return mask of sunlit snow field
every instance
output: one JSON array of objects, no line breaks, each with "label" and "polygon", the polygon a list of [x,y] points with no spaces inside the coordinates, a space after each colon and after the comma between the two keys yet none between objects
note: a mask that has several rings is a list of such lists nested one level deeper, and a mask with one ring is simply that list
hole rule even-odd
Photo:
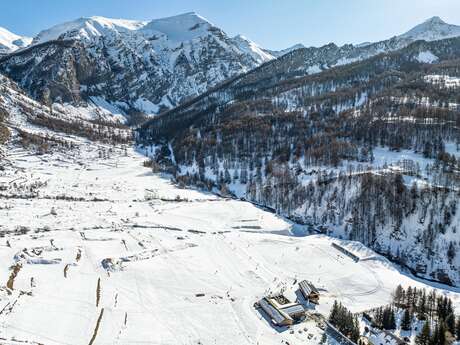
[{"label": "sunlit snow field", "polygon": [[[284,290],[287,296],[294,300],[298,280],[311,280],[321,291],[320,305],[315,309],[326,316],[335,298],[356,312],[388,303],[394,288],[399,284],[423,287],[425,283],[413,279],[385,259],[359,244],[336,240],[320,235],[297,237],[291,234],[292,224],[249,203],[221,198],[194,190],[180,189],[141,165],[145,157],[132,150],[115,150],[106,158],[99,158],[97,148],[81,143],[79,155],[61,154],[35,156],[21,149],[10,149],[7,154],[11,165],[0,173],[0,185],[41,185],[35,198],[0,198],[0,343],[11,344],[168,344],[279,344],[283,339],[292,344],[319,344],[321,331],[313,320],[294,326],[292,331],[277,331],[252,305],[267,293]],[[363,259],[357,263],[330,246],[333,241],[340,242]],[[437,286],[460,306],[459,290],[445,290]],[[20,266],[16,276],[10,281],[13,266]],[[12,283],[12,290],[4,287]]]}]

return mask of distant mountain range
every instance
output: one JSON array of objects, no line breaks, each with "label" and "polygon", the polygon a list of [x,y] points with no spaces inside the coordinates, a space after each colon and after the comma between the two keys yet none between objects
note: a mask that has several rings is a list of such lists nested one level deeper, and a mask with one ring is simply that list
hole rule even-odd
[{"label": "distant mountain range", "polygon": [[186,100],[198,95],[226,80],[274,59],[290,54],[297,55],[285,77],[317,73],[332,67],[358,61],[383,53],[400,49],[419,39],[433,41],[460,35],[460,27],[443,22],[439,17],[433,17],[404,34],[381,42],[339,46],[332,44],[317,48],[313,47],[306,48],[301,44],[279,51],[267,50],[241,35],[230,37],[222,30],[196,13],[187,13],[177,16],[149,21],[138,21],[98,17],[82,18],[46,29],[31,40],[0,29],[0,72],[13,79],[33,97],[46,103],[60,102],[83,106],[90,104],[115,110],[128,118],[141,114],[154,115],[177,106]]}]

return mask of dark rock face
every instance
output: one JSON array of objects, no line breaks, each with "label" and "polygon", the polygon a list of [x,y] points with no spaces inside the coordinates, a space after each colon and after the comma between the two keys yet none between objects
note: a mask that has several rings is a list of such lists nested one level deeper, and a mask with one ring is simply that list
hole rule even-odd
[{"label": "dark rock face", "polygon": [[76,42],[70,41],[64,41],[62,42],[51,42],[7,56],[0,60],[3,73],[10,76],[15,80],[35,98],[42,101],[57,100],[64,102],[77,102],[81,100],[80,84],[80,80],[85,80],[85,76],[90,75],[95,66],[102,67],[98,65],[87,56],[83,47]]},{"label": "dark rock face", "polygon": [[[151,113],[157,113],[164,109],[173,107],[189,97],[198,95],[228,78],[249,70],[273,57],[242,50],[238,42],[228,36],[222,31],[200,18],[186,15],[185,21],[198,22],[190,28],[183,28],[179,32],[168,27],[175,35],[159,33],[146,25],[144,31],[113,28],[99,18],[78,21],[79,30],[67,31],[53,40],[44,40],[43,37],[52,35],[46,32],[38,36],[31,47],[0,58],[0,72],[14,80],[35,98],[47,101],[77,103],[88,100],[92,97],[99,97],[125,110],[134,109]],[[87,22],[94,26],[97,24],[103,26],[100,34],[87,38]],[[155,29],[156,22],[152,22]]]},{"label": "dark rock face", "polygon": [[440,282],[444,284],[452,286],[453,284],[453,283],[449,275],[449,273],[444,270],[440,269],[437,270],[437,271],[432,274],[432,275],[435,280]]}]

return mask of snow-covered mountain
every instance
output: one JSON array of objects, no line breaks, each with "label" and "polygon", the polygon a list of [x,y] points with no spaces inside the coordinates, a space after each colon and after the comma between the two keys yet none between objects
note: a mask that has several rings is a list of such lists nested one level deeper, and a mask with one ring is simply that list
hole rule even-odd
[{"label": "snow-covered mountain", "polygon": [[240,36],[232,38],[220,29],[196,13],[187,13],[182,15],[145,22],[98,17],[82,18],[44,30],[35,37],[30,48],[17,54],[10,55],[0,63],[0,69],[21,85],[35,98],[47,101],[69,102],[78,103],[90,101],[97,97],[109,102],[126,113],[138,111],[150,114],[156,114],[165,109],[174,107],[189,97],[198,95],[221,82],[240,73],[246,72],[259,65],[274,58],[251,41]]},{"label": "snow-covered mountain", "polygon": [[288,48],[280,50],[265,50],[268,52],[272,55],[278,58],[279,57],[298,49],[307,48],[302,44],[296,44]]},{"label": "snow-covered mountain", "polygon": [[270,51],[264,49],[254,42],[242,35],[238,35],[233,38],[234,42],[238,45],[239,49],[247,54],[251,55],[254,59],[260,63],[264,63],[273,59],[278,56]]},{"label": "snow-covered mountain", "polygon": [[70,22],[62,23],[40,32],[33,40],[32,44],[35,45],[58,39],[79,39],[83,41],[92,42],[96,41],[98,38],[106,36],[119,36],[123,34],[126,34],[133,30],[137,30],[147,24],[144,22],[118,19],[112,19],[95,16],[96,17],[84,18],[80,18]]},{"label": "snow-covered mountain", "polygon": [[287,49],[279,51],[268,51],[274,56],[278,58],[292,53],[294,58],[289,58],[296,61],[295,73],[300,76],[319,73],[324,70],[334,67],[364,60],[379,54],[395,51],[406,47],[417,40],[434,41],[457,37],[460,36],[460,26],[448,24],[438,17],[433,17],[415,27],[402,35],[396,36],[389,39],[377,42],[366,42],[356,45],[346,44],[341,46],[331,43],[321,47],[305,47],[299,44]]},{"label": "snow-covered mountain", "polygon": [[4,28],[0,27],[0,55],[10,53],[25,47],[31,43],[32,39],[27,37],[20,36],[13,33]]},{"label": "snow-covered mountain", "polygon": [[443,39],[456,37],[460,36],[460,26],[449,24],[445,22],[439,17],[435,16],[420,24],[416,26],[407,32],[397,37],[400,39],[408,39],[413,41],[417,40],[434,41]]},{"label": "snow-covered mountain", "polygon": [[[394,48],[397,49],[402,48],[408,44],[417,40],[433,41],[456,37],[460,36],[460,26],[446,23],[439,16],[435,16],[414,27],[406,33],[397,36],[392,39],[379,42],[362,42],[364,43],[354,45],[355,48],[363,48],[375,45],[381,46],[391,41],[399,44],[394,44]],[[277,58],[296,50],[301,49],[308,49],[304,44],[299,43],[285,49],[279,50],[274,50],[264,49],[265,52]],[[349,47],[349,45],[345,45],[344,47]],[[310,49],[314,49],[314,47],[310,47]]]},{"label": "snow-covered mountain", "polygon": [[55,26],[39,33],[28,48],[10,54],[0,60],[0,71],[16,81],[33,97],[42,101],[80,104],[103,103],[120,114],[130,115],[142,113],[155,114],[175,107],[187,100],[204,92],[230,78],[248,71],[266,62],[292,54],[293,65],[286,77],[314,74],[333,67],[364,60],[379,54],[399,50],[420,39],[433,40],[457,36],[460,32],[459,27],[444,23],[440,18],[435,17],[421,24],[404,34],[381,42],[338,46],[332,43],[321,47],[305,47],[299,44],[281,51],[272,51],[265,49],[243,36],[230,37],[218,27],[194,12],[148,21],[139,21],[98,17],[82,18]]}]

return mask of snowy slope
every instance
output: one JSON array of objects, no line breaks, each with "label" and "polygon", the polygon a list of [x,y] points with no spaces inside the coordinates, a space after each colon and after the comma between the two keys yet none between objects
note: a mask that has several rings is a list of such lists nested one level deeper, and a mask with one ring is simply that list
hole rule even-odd
[{"label": "snowy slope", "polygon": [[80,39],[89,41],[93,41],[100,37],[127,34],[143,34],[147,37],[152,37],[156,35],[162,36],[168,40],[178,43],[195,39],[206,36],[213,25],[204,18],[195,13],[191,12],[171,17],[158,19],[150,21],[139,21],[120,19],[114,19],[96,16],[85,18],[80,18],[76,20],[60,24],[39,33],[33,40],[33,44],[40,44],[49,41],[59,39]]},{"label": "snowy slope", "polygon": [[[376,55],[401,49],[419,39],[435,40],[458,35],[458,27],[444,23],[437,17],[419,25],[407,33],[384,41],[354,46],[349,44],[340,47],[332,44],[317,48],[306,48],[300,44],[281,51],[268,51],[243,36],[229,37],[224,31],[194,12],[149,21],[138,21],[97,17],[82,18],[55,26],[38,34],[30,48],[20,54],[11,56],[0,63],[0,71],[25,87],[27,92],[35,99],[65,103],[88,103],[90,99],[96,97],[119,113],[141,112],[150,115],[155,115],[177,106],[187,100],[204,92],[228,79],[249,71],[262,64],[288,54],[292,62],[291,73],[300,76],[319,73],[326,69],[367,59]],[[426,60],[426,54],[422,54],[418,60]],[[14,68],[19,65],[25,68]],[[266,72],[271,72],[268,66]]]},{"label": "snowy slope", "polygon": [[279,57],[289,53],[292,51],[299,49],[306,48],[303,44],[296,44],[292,46],[285,49],[279,50],[278,51],[272,50],[265,50],[268,52],[272,55],[276,57]]},{"label": "snowy slope", "polygon": [[[0,69],[20,84],[27,86],[26,90],[36,99],[44,99],[50,97],[52,101],[77,103],[88,102],[91,97],[97,97],[122,112],[139,111],[149,114],[156,114],[166,109],[174,107],[187,98],[198,95],[228,78],[248,71],[274,58],[254,43],[246,39],[229,37],[220,29],[196,13],[191,12],[171,17],[158,19],[147,22],[99,17],[82,18],[55,26],[38,34],[34,39],[31,47],[25,53],[12,56],[1,64]],[[28,67],[20,70],[15,69],[18,64]],[[60,85],[72,85],[72,91]],[[74,71],[86,71],[81,74]]]},{"label": "snowy slope", "polygon": [[86,106],[73,106],[69,104],[63,104],[57,103],[52,105],[50,113],[50,108],[28,97],[18,85],[6,77],[0,74],[0,87],[3,91],[0,95],[0,109],[9,114],[9,122],[22,129],[27,125],[28,119],[32,119],[38,115],[53,119],[55,118],[67,122],[80,121],[89,125],[93,121],[100,121],[109,124],[113,124],[122,123],[125,119],[125,114],[116,113],[114,109],[109,108],[104,104],[95,99]]},{"label": "snowy slope", "polygon": [[[381,182],[379,176],[387,176],[385,161],[375,153],[376,165],[364,177],[373,178],[372,183],[360,178],[349,185],[343,180],[335,185],[331,181],[339,179],[355,166],[365,162],[359,171],[373,160],[363,160],[357,155],[346,153],[342,163],[319,162],[307,153],[311,146],[322,141],[316,136],[323,131],[322,124],[309,133],[312,123],[310,117],[318,117],[319,121],[329,124],[323,133],[339,141],[338,146],[351,144],[356,154],[361,150],[363,143],[352,138],[360,137],[361,132],[374,131],[372,121],[366,123],[357,120],[367,107],[384,104],[382,97],[388,97],[391,101],[374,113],[381,113],[379,121],[396,122],[392,102],[420,106],[426,114],[425,123],[436,122],[430,115],[432,106],[434,112],[443,104],[455,101],[456,92],[448,90],[451,96],[425,92],[423,82],[426,73],[425,64],[431,64],[439,71],[428,75],[443,75],[443,64],[434,64],[457,58],[460,51],[460,38],[445,41],[427,42],[419,41],[395,53],[387,54],[347,67],[340,67],[316,76],[300,79],[297,72],[302,66],[302,50],[295,51],[281,58],[263,65],[250,73],[225,84],[200,98],[147,123],[139,131],[139,144],[169,142],[170,147],[158,151],[154,157],[160,162],[168,162],[172,150],[179,179],[185,183],[212,187],[272,208],[279,213],[308,224],[324,225],[330,221],[332,227],[342,227],[333,233],[337,236],[358,240],[391,257],[407,260],[407,265],[422,276],[460,286],[459,263],[445,254],[456,250],[454,237],[460,216],[454,202],[455,191],[446,192],[445,200],[452,204],[452,224],[441,228],[443,233],[433,235],[436,250],[431,254],[422,240],[430,230],[430,220],[443,225],[442,215],[451,211],[440,210],[433,198],[423,202],[411,195],[406,196],[416,205],[404,211],[400,224],[394,220],[400,215],[390,216],[391,208],[381,207],[379,197],[384,194],[373,191],[371,197],[360,184],[391,185],[391,182]],[[362,224],[356,205],[365,199],[362,219],[367,215],[372,220],[372,202],[378,201],[377,211],[384,210],[381,216],[382,224],[374,227],[377,236],[366,237],[366,232],[350,231],[350,224]],[[392,161],[403,168],[405,161],[424,167],[423,147],[407,145],[405,153],[398,147]],[[398,75],[394,82],[415,86],[416,93],[392,89],[391,82],[378,86],[379,81],[387,80],[386,71],[390,69]],[[436,195],[424,185],[435,182],[433,190],[443,185],[437,173],[429,175],[421,173],[420,184],[425,195]],[[396,132],[410,123],[418,124],[414,117],[404,118],[388,133]],[[294,120],[287,125],[285,113],[291,115],[301,113],[306,120]],[[321,187],[323,178],[331,185],[327,195]],[[453,147],[457,138],[445,136],[444,141]],[[304,140],[309,140],[304,149],[293,149]],[[423,217],[430,203],[432,218]],[[425,125],[427,138],[433,134],[432,128]],[[433,154],[429,164],[434,165],[438,156]],[[456,81],[456,73],[452,72],[448,80]],[[371,143],[377,153],[384,149]],[[404,140],[399,137],[393,142],[401,145]],[[412,180],[408,177],[406,190],[410,189]],[[320,148],[328,151],[331,141]],[[260,170],[253,165],[254,160],[260,162]],[[419,174],[415,171],[407,171],[407,176]],[[224,156],[216,154],[221,148],[225,152]],[[410,75],[405,64],[411,62]],[[449,118],[455,121],[456,113],[451,113]],[[281,187],[286,181],[290,181],[285,190]],[[241,90],[251,90],[246,97]],[[252,158],[261,152],[260,160]],[[457,104],[450,104],[451,109],[457,109]],[[251,111],[243,111],[249,103]],[[420,61],[419,67],[415,67],[414,61]],[[416,87],[422,82],[420,92]],[[264,170],[269,172],[264,180]],[[366,225],[359,229],[373,228]],[[390,154],[385,151],[383,159]],[[336,171],[337,164],[343,166]],[[331,135],[329,125],[334,129]],[[347,135],[342,134],[345,127]]]},{"label": "snowy slope", "polygon": [[103,17],[95,16],[94,17],[84,18],[80,18],[76,20],[56,25],[49,29],[40,32],[33,40],[32,44],[38,44],[61,38],[62,39],[80,39],[88,41],[91,41],[96,38],[108,35],[119,35],[139,28],[145,25],[145,22],[117,19],[111,19]]},{"label": "snowy slope", "polygon": [[[295,300],[298,279],[310,279],[321,291],[320,306],[308,305],[309,311],[327,315],[334,300],[339,300],[355,313],[388,303],[396,285],[436,288],[453,299],[458,308],[460,301],[459,291],[428,286],[403,273],[394,265],[358,243],[339,241],[363,260],[356,262],[330,246],[333,240],[325,236],[294,237],[290,235],[293,225],[246,202],[222,199],[196,191],[176,188],[166,180],[141,167],[144,157],[131,150],[126,153],[119,147],[112,147],[110,153],[102,158],[97,152],[110,150],[108,146],[77,141],[78,149],[71,152],[36,156],[23,149],[10,147],[6,158],[7,166],[0,174],[0,184],[5,185],[14,180],[17,187],[5,191],[10,195],[21,190],[36,190],[38,196],[33,198],[0,200],[0,215],[7,221],[0,226],[0,282],[0,308],[6,308],[0,315],[0,335],[7,343],[86,344],[94,337],[94,344],[136,344],[148,340],[149,344],[196,344],[211,345],[277,344],[281,343],[319,345],[323,333],[315,318],[309,317],[303,322],[288,329],[275,329],[260,311],[254,309],[253,304],[266,294],[283,290],[288,298]],[[11,276],[11,267],[20,264],[20,269],[12,281],[12,289],[4,286]],[[326,344],[335,344],[331,339]]]},{"label": "snowy slope", "polygon": [[450,38],[456,37],[460,36],[460,26],[449,24],[445,22],[439,17],[433,17],[416,26],[407,32],[397,37],[399,39],[408,39],[413,41],[418,40],[433,41]]},{"label": "snowy slope", "polygon": [[30,44],[32,40],[31,38],[20,36],[13,33],[4,28],[0,27],[0,54],[4,54],[12,52],[24,47]]},{"label": "snowy slope", "polygon": [[166,36],[169,41],[179,43],[207,36],[214,25],[198,14],[194,12],[187,13],[171,17],[153,20],[145,25],[142,29],[143,32],[149,32],[155,34],[160,33]]},{"label": "snowy slope", "polygon": [[[7,123],[13,135],[12,141],[0,149],[0,341],[8,345],[31,344],[69,345],[90,344],[162,344],[213,345],[295,344],[316,345],[322,342],[324,326],[313,313],[326,317],[334,301],[338,300],[355,313],[390,303],[392,292],[398,284],[433,289],[452,298],[456,308],[460,307],[460,290],[417,279],[360,243],[333,239],[324,235],[295,236],[307,233],[306,229],[246,202],[221,198],[198,190],[178,188],[166,178],[142,166],[146,158],[143,153],[123,146],[90,141],[28,123],[29,116],[37,115],[89,121],[92,113],[55,105],[51,114],[49,109],[30,99],[10,80],[1,78],[0,107],[7,109],[9,116]],[[310,305],[299,299],[309,309],[306,320],[289,328],[274,328],[265,314],[254,308],[254,303],[265,295],[282,291],[292,302],[298,298],[297,282],[307,278],[321,290],[320,305]],[[39,154],[18,144],[18,129],[73,143],[73,147]],[[341,244],[360,258],[358,263],[331,246],[332,242]],[[407,153],[376,152],[376,160],[402,157]],[[338,345],[329,337],[324,344]]]},{"label": "snowy slope", "polygon": [[[380,54],[396,51],[406,47],[418,40],[433,41],[441,40],[460,36],[460,26],[445,23],[438,17],[434,17],[414,27],[409,31],[401,35],[393,37],[389,39],[377,42],[366,42],[356,45],[346,44],[342,46],[338,46],[333,43],[320,47],[306,47],[300,44],[284,50],[278,51],[268,51],[272,56],[279,57],[291,53],[291,58],[294,62],[301,61],[301,65],[297,69],[298,75],[314,74],[333,67],[340,66],[364,60]],[[418,60],[422,61],[428,59],[427,54],[423,54]]]},{"label": "snowy slope", "polygon": [[269,61],[275,58],[275,55],[262,48],[254,42],[242,35],[238,35],[233,38],[233,41],[237,44],[239,49],[244,52],[252,56],[261,63]]},{"label": "snowy slope", "polygon": [[[225,36],[225,33],[211,23],[205,18],[194,12],[190,12],[170,17],[155,19],[149,22],[120,19],[114,19],[97,16],[86,18],[80,18],[76,20],[60,24],[39,33],[33,40],[33,44],[39,44],[58,39],[76,39],[91,42],[97,41],[100,38],[113,38],[117,36],[124,36],[123,39],[133,41],[139,41],[139,39],[144,39],[158,41],[155,48],[162,48],[161,45],[167,41],[168,45],[176,47],[183,43],[209,36],[213,31]],[[230,40],[234,45],[232,48],[240,49],[240,53],[247,53],[254,57],[256,61],[264,62],[274,58],[255,43],[241,35],[239,35]]]}]

